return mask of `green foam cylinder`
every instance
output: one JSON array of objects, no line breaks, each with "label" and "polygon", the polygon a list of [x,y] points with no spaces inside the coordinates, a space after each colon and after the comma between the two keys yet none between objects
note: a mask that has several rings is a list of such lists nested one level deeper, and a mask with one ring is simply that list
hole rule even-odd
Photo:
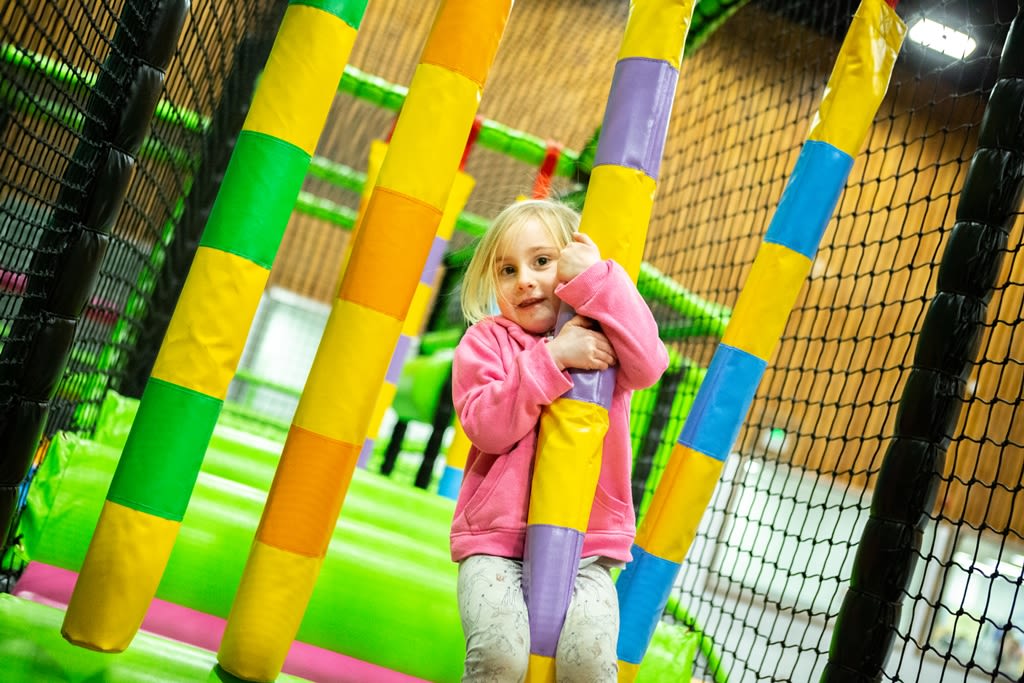
[{"label": "green foam cylinder", "polygon": [[[4,681],[51,683],[152,683],[172,681],[176,683],[220,683],[239,680],[216,667],[216,654],[195,647],[142,632],[137,635],[130,646],[122,653],[115,655],[93,651],[71,645],[61,637],[60,630],[64,614],[61,610],[6,594],[0,594],[0,658]],[[276,680],[281,683],[302,681],[306,679],[282,674]]]},{"label": "green foam cylinder", "polygon": [[258,132],[243,130],[239,135],[199,245],[238,255],[269,270],[274,260],[308,168],[311,156],[291,143]]},{"label": "green foam cylinder", "polygon": [[[146,385],[133,430],[128,437],[122,458],[107,495],[108,499],[129,508],[174,521],[180,521],[188,504],[205,446],[214,430],[222,405],[221,400],[151,376]],[[169,424],[177,426],[168,430]]]}]

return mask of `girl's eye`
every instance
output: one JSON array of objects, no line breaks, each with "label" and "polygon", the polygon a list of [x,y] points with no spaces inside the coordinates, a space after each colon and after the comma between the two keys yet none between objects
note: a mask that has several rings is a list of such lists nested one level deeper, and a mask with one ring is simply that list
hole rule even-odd
[{"label": "girl's eye", "polygon": [[514,267],[510,266],[503,266],[500,270],[500,274],[507,276],[514,275],[515,271]]},{"label": "girl's eye", "polygon": [[537,261],[538,265],[543,266],[548,265],[546,264],[550,263],[550,258],[546,256],[542,256],[537,259]]}]

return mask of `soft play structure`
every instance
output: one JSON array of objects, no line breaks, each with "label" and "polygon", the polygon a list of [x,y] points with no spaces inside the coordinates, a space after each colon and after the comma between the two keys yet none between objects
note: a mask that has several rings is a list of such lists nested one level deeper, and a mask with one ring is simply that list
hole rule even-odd
[{"label": "soft play structure", "polygon": [[[450,406],[451,357],[464,329],[457,303],[461,275],[478,239],[499,209],[523,197],[556,197],[582,211],[581,229],[628,271],[654,314],[671,363],[657,384],[634,395],[630,414],[637,535],[631,563],[615,575],[620,607],[619,681],[1018,681],[1024,674],[1024,506],[1016,504],[1024,458],[1020,186],[1024,176],[1024,35],[1017,2],[857,0],[542,0],[301,0],[61,2],[25,0],[0,8],[0,657],[4,681],[295,681],[409,683],[459,681],[464,648],[447,537],[469,444]],[[553,657],[600,467],[610,373],[574,373],[574,388],[547,409],[541,423],[527,540],[532,683],[556,681]]]}]

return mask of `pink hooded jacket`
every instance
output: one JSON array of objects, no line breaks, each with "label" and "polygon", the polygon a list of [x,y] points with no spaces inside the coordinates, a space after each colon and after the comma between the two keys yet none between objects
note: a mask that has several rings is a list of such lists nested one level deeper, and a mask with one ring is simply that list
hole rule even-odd
[{"label": "pink hooded jacket", "polygon": [[[523,552],[533,465],[541,410],[573,386],[569,373],[558,369],[547,349],[544,337],[531,334],[501,316],[484,319],[470,327],[456,349],[453,370],[453,401],[464,430],[472,442],[450,534],[451,556],[456,562],[476,553],[521,559]],[[624,562],[630,561],[635,528],[630,475],[632,460],[629,426],[629,404],[632,391],[654,385],[669,364],[653,315],[624,270],[612,260],[601,261],[556,289],[556,294],[579,314],[598,321],[615,350],[618,360],[616,384],[609,413],[609,429],[603,443],[602,468],[581,556],[602,556]]]}]

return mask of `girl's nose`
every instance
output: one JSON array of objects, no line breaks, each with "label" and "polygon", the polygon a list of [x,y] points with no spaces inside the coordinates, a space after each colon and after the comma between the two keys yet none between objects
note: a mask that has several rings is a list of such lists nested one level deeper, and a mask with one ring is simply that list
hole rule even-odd
[{"label": "girl's nose", "polygon": [[526,272],[524,268],[524,270],[520,270],[518,277],[517,284],[519,288],[524,289],[531,288],[534,284],[534,280],[530,273]]}]

